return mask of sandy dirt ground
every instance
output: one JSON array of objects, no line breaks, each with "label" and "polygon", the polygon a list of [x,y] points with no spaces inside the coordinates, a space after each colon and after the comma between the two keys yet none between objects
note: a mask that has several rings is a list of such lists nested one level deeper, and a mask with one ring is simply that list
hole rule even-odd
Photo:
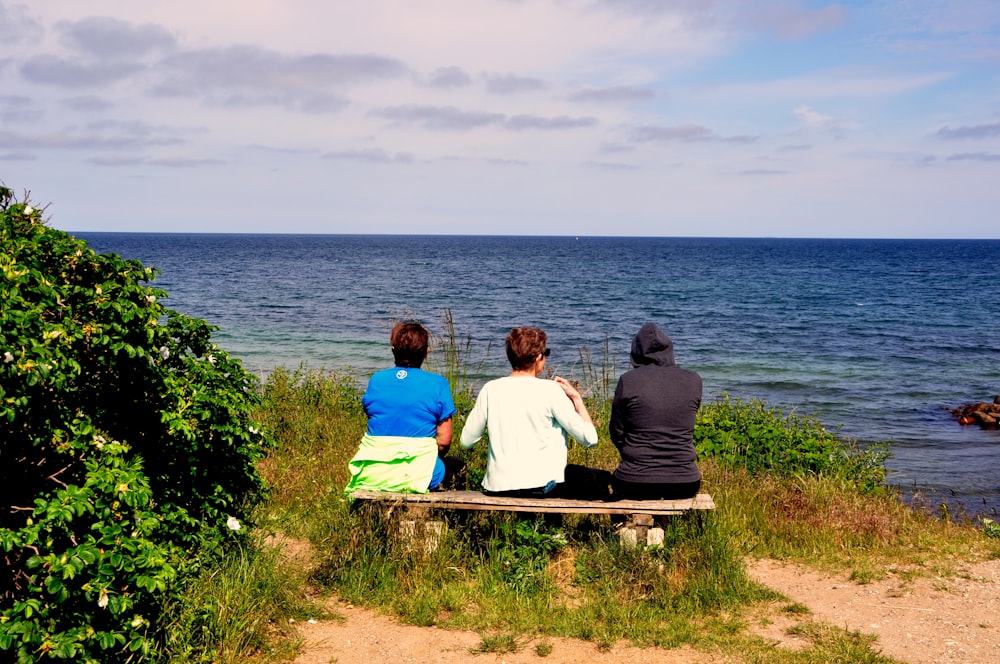
[{"label": "sandy dirt ground", "polygon": [[[775,602],[752,628],[777,648],[802,648],[808,645],[787,630],[804,619],[877,636],[876,646],[883,654],[910,664],[989,664],[1000,662],[1000,560],[966,566],[955,577],[907,579],[890,571],[884,580],[863,584],[771,560],[752,561],[749,570],[752,578],[810,609],[808,613],[789,613],[781,610],[788,602]],[[605,652],[588,642],[555,638],[523,641],[515,653],[474,653],[482,639],[474,632],[409,626],[372,611],[330,599],[329,609],[342,619],[303,622],[297,626],[305,644],[296,664],[364,663],[373,664],[436,662],[442,664],[472,662],[513,664],[594,662],[600,664],[698,664],[721,660],[689,649],[669,650],[631,647],[622,642]]]},{"label": "sandy dirt ground", "polygon": [[[1000,561],[994,560],[967,566],[959,570],[957,575],[944,578],[919,578],[909,581],[890,571],[884,580],[861,585],[844,578],[831,577],[806,569],[762,559],[750,565],[750,574],[757,581],[808,607],[811,611],[811,619],[832,625],[877,636],[876,646],[883,654],[910,664],[962,663],[967,664],[1000,664]],[[795,647],[795,640],[781,630],[782,622],[776,620],[769,635],[777,643],[786,647]]]}]

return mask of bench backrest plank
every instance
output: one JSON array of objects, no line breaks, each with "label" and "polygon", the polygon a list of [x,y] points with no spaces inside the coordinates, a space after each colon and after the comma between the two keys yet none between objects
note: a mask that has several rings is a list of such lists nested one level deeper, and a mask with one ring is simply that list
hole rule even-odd
[{"label": "bench backrest plank", "polygon": [[354,500],[412,504],[449,509],[465,510],[584,514],[665,515],[677,515],[693,510],[714,510],[715,505],[711,495],[702,493],[691,499],[673,500],[621,500],[611,502],[576,500],[553,498],[518,498],[489,496],[477,491],[441,491],[422,494],[358,490],[347,496]]}]

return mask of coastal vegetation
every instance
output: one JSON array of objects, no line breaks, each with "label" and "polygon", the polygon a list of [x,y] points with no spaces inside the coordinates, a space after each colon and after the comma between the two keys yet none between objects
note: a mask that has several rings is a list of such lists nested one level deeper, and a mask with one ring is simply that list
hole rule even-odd
[{"label": "coastal vegetation", "polygon": [[253,422],[260,396],[259,382],[223,350],[211,343],[212,326],[164,307],[164,292],[149,285],[156,273],[133,260],[95,253],[83,242],[45,225],[41,210],[0,185],[0,506],[0,659],[21,662],[61,659],[84,662],[145,661],[162,657],[170,606],[204,570],[220,568],[249,540],[248,527],[265,488],[257,466],[272,442]]},{"label": "coastal vegetation", "polygon": [[[884,483],[888,447],[846,441],[811,418],[723,395],[702,405],[695,434],[705,487],[719,507],[713,514],[677,518],[665,523],[664,547],[631,549],[620,546],[611,516],[575,516],[552,520],[488,514],[451,515],[441,544],[431,553],[399,547],[390,517],[378,509],[353,509],[343,494],[348,463],[365,428],[358,375],[305,367],[275,369],[261,385],[211,340],[213,327],[164,308],[163,293],[150,285],[156,274],[136,261],[95,254],[82,242],[44,225],[39,210],[0,187],[0,355],[0,489],[9,508],[0,515],[1,590],[0,657],[25,662],[62,659],[74,661],[289,662],[298,648],[293,623],[325,616],[325,594],[387,612],[410,624],[474,630],[482,637],[477,652],[507,653],[536,638],[540,657],[552,651],[547,638],[583,638],[604,649],[622,640],[642,646],[681,647],[748,662],[887,662],[864,636],[824,625],[801,631],[806,649],[778,652],[752,630],[761,604],[783,602],[790,614],[808,610],[751,581],[745,564],[753,557],[771,557],[849,573],[860,583],[877,578],[890,566],[911,576],[951,574],[957,562],[1000,555],[997,524],[916,510]],[[445,311],[428,367],[449,377],[457,406],[456,436],[475,400],[474,368],[489,349],[476,349]],[[607,423],[616,369],[606,349],[597,361],[583,348],[573,371],[599,426]],[[619,458],[604,429],[598,447],[571,447],[571,462],[613,469]],[[485,470],[485,445],[461,453],[474,487]]]}]

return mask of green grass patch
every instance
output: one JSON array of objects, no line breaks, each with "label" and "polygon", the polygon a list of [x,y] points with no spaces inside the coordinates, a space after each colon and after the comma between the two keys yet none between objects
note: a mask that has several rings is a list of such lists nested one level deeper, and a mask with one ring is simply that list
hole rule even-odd
[{"label": "green grass patch", "polygon": [[[1000,542],[966,523],[936,518],[906,506],[884,483],[885,447],[862,449],[825,431],[814,420],[783,414],[760,403],[729,399],[705,404],[699,414],[697,436],[705,490],[713,495],[718,508],[711,514],[682,516],[667,521],[662,549],[623,549],[610,516],[537,517],[505,513],[446,513],[446,533],[433,553],[404,548],[395,536],[399,515],[370,504],[353,509],[342,496],[348,465],[366,424],[353,376],[303,369],[275,371],[265,385],[259,419],[271,430],[279,446],[260,466],[272,490],[270,501],[258,510],[257,521],[265,527],[310,541],[316,560],[305,583],[350,602],[387,611],[410,624],[477,631],[483,639],[476,652],[511,653],[537,639],[540,657],[555,637],[586,639],[604,650],[621,641],[645,647],[687,648],[740,661],[781,662],[887,662],[864,636],[807,622],[798,627],[811,646],[801,651],[777,651],[749,632],[747,622],[763,603],[783,599],[748,579],[745,562],[748,557],[775,557],[830,571],[853,572],[860,583],[890,565],[900,574],[946,574],[960,562],[1000,553]],[[475,399],[466,371],[473,348],[449,326],[438,343],[438,371],[450,373],[457,406],[455,437]],[[580,380],[596,420],[607,422],[614,369],[606,362],[592,370],[588,354],[582,352]],[[613,470],[619,459],[604,430],[596,450],[572,448],[570,461]],[[473,478],[485,468],[485,445],[464,454]],[[295,616],[295,606],[266,600],[272,615]],[[268,646],[253,640],[231,649],[265,653]],[[785,613],[805,616],[809,607],[786,603]],[[231,650],[220,627],[207,630],[218,635],[220,652]],[[280,590],[256,587],[265,598]],[[238,570],[218,570],[218,575],[239,575]]]}]

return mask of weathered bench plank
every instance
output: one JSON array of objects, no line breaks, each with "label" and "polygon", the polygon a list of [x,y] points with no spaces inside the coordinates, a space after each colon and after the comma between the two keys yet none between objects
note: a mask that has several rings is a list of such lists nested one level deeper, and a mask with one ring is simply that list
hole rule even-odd
[{"label": "weathered bench plank", "polygon": [[489,496],[477,491],[438,491],[421,494],[359,490],[347,496],[354,500],[420,505],[432,508],[484,511],[504,511],[575,514],[588,514],[649,515],[654,516],[677,515],[693,510],[715,510],[714,501],[709,494],[702,493],[691,499],[673,500],[622,500],[610,502],[547,498],[521,498]]}]

